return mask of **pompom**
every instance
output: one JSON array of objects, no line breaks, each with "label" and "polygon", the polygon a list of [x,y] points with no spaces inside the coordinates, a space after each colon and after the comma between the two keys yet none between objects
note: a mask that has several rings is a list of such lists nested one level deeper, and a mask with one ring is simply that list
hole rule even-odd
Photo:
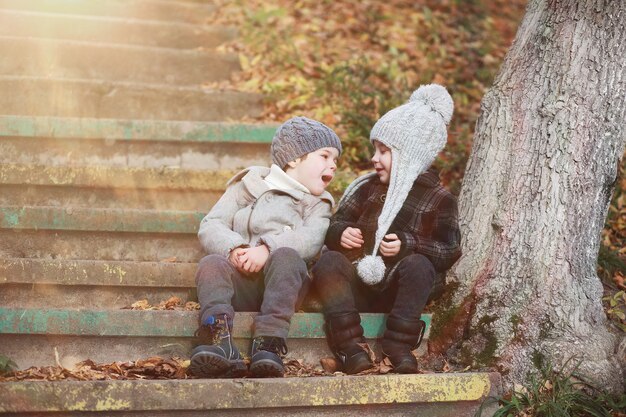
[{"label": "pompom", "polygon": [[377,256],[368,255],[358,262],[357,269],[358,274],[363,282],[368,285],[375,285],[379,283],[383,280],[385,274],[386,268],[385,264],[381,257]]},{"label": "pompom", "polygon": [[436,84],[430,84],[426,85],[423,85],[413,92],[408,102],[420,101],[432,108],[432,110],[440,114],[446,124],[449,124],[453,113],[454,105],[451,96],[443,86]]}]

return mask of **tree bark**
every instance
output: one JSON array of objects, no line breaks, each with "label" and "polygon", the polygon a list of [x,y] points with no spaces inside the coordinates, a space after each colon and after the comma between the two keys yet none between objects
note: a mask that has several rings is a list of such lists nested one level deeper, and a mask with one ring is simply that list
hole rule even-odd
[{"label": "tree bark", "polygon": [[624,389],[624,358],[618,358],[617,347],[622,337],[611,332],[601,304],[602,288],[596,269],[601,233],[626,142],[626,0],[531,0],[515,40],[491,89],[484,97],[459,202],[464,254],[449,276],[459,284],[453,296],[452,307],[435,326],[439,328],[430,345],[432,351],[453,353],[476,366],[497,365],[508,386],[525,381],[546,359],[556,367],[570,367],[581,361],[577,373],[596,386],[616,390]]}]

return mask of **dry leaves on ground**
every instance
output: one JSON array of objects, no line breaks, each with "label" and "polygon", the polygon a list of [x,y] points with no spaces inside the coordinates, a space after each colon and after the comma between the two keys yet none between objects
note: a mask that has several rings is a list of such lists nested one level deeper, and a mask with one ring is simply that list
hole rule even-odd
[{"label": "dry leaves on ground", "polygon": [[191,301],[184,303],[179,297],[173,296],[166,300],[161,302],[157,306],[152,305],[145,299],[132,303],[129,307],[125,307],[124,309],[139,310],[166,310],[189,311],[199,310],[200,308],[199,303]]},{"label": "dry leaves on ground", "polygon": [[123,380],[146,379],[188,379],[186,372],[189,361],[177,357],[168,359],[157,357],[148,357],[150,358],[135,361],[115,362],[104,364],[97,364],[90,359],[77,363],[72,369],[56,366],[32,367],[24,370],[14,371],[0,378],[0,382],[13,381],[34,381],[38,380],[49,381],[59,381],[63,380],[76,381],[99,380]]}]

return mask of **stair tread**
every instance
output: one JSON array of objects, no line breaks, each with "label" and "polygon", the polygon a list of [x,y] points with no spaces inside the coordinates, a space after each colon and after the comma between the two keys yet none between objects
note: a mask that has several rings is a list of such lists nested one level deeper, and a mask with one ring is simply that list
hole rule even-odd
[{"label": "stair tread", "polygon": [[93,260],[60,260],[24,258],[0,258],[0,283],[15,284],[62,285],[70,286],[77,285],[128,287],[156,287],[195,288],[195,273],[197,269],[197,263],[161,262],[107,261]]},{"label": "stair tread", "polygon": [[26,36],[55,39],[75,39],[80,40],[103,41],[112,43],[163,46],[183,49],[204,48],[213,48],[233,39],[237,36],[237,29],[231,26],[191,23],[180,21],[151,20],[128,17],[95,16],[75,14],[49,13],[34,11],[23,11],[7,9],[0,9],[0,35]]},{"label": "stair tread", "polygon": [[[500,381],[499,375],[494,373],[447,373],[435,374],[395,375],[396,374],[331,377],[248,379],[173,380],[157,381],[134,380],[130,381],[82,381],[52,382],[38,381],[8,382],[0,384],[0,412],[46,412],[76,410],[84,411],[179,410],[216,410],[239,409],[274,409],[298,407],[318,407],[319,411],[324,406],[370,405],[460,402],[478,402],[499,391]],[[212,392],[220,395],[206,395]],[[461,415],[461,409],[455,415]]]},{"label": "stair tread", "polygon": [[152,168],[95,166],[53,166],[22,164],[0,164],[0,184],[15,185],[35,185],[68,186],[102,188],[155,189],[201,190],[208,191],[223,191],[227,182],[233,175],[234,171],[205,171],[185,169],[174,167]]},{"label": "stair tread", "polygon": [[206,213],[200,212],[154,210],[138,209],[116,209],[48,207],[34,206],[5,206],[0,208],[2,215],[0,222],[0,228],[19,229],[53,230],[88,231],[121,232],[158,233],[178,233],[193,234],[197,233],[200,222]]},{"label": "stair tread", "polygon": [[178,87],[173,85],[87,79],[53,78],[30,76],[0,76],[0,89],[21,91],[19,95],[7,96],[0,96],[0,106],[5,114],[21,115],[69,117],[95,117],[119,119],[182,120],[194,120],[213,121],[236,120],[246,117],[258,117],[263,110],[261,94],[229,90],[215,90],[186,86]]},{"label": "stair tread", "polygon": [[246,142],[271,143],[277,125],[194,121],[160,120],[142,120],[38,116],[0,115],[0,136],[14,136],[28,138],[40,137],[53,138],[94,139],[108,139],[128,141],[164,141],[187,142]]},{"label": "stair tread", "polygon": [[[42,334],[50,336],[55,335],[103,336],[174,337],[192,337],[198,326],[198,311],[158,310],[94,310],[26,308],[8,308],[0,307],[0,334],[31,335]],[[301,338],[322,339],[326,337],[323,327],[324,320],[322,313],[295,313],[291,320],[289,338]],[[377,313],[361,313],[361,324],[364,330],[364,337],[372,339],[382,337],[386,315]],[[234,321],[233,338],[252,338],[252,321],[257,313],[249,312],[237,312]],[[429,330],[431,321],[431,315],[425,313],[422,317]]]},{"label": "stair tread", "polygon": [[66,19],[72,21],[80,21],[96,23],[99,22],[121,23],[125,24],[142,25],[154,28],[169,28],[186,29],[194,31],[210,31],[233,30],[231,26],[217,25],[211,25],[194,23],[180,22],[171,22],[158,20],[140,19],[133,17],[123,17],[109,16],[87,15],[30,10],[6,9],[0,8],[0,13],[9,16],[32,16],[46,18],[53,20],[61,20]]},{"label": "stair tread", "polygon": [[74,0],[1,0],[0,8],[6,10],[29,11],[44,11],[50,13],[68,13],[82,15],[96,15],[116,17],[129,17],[134,16],[142,19],[169,20],[200,20],[211,14],[215,9],[214,5],[203,3],[182,1],[144,0],[108,0],[104,2],[78,2]]}]

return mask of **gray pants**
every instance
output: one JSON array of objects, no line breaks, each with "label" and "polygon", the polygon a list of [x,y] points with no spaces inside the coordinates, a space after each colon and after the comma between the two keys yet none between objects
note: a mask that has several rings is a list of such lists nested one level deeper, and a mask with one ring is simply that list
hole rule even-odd
[{"label": "gray pants", "polygon": [[197,292],[200,305],[200,324],[209,316],[226,314],[232,321],[235,311],[260,311],[254,322],[254,336],[271,336],[287,338],[291,318],[297,307],[302,301],[310,285],[310,281],[306,264],[294,249],[288,248],[279,248],[271,254],[262,272],[248,276],[242,274],[222,255],[208,255],[200,260],[196,277]]}]

